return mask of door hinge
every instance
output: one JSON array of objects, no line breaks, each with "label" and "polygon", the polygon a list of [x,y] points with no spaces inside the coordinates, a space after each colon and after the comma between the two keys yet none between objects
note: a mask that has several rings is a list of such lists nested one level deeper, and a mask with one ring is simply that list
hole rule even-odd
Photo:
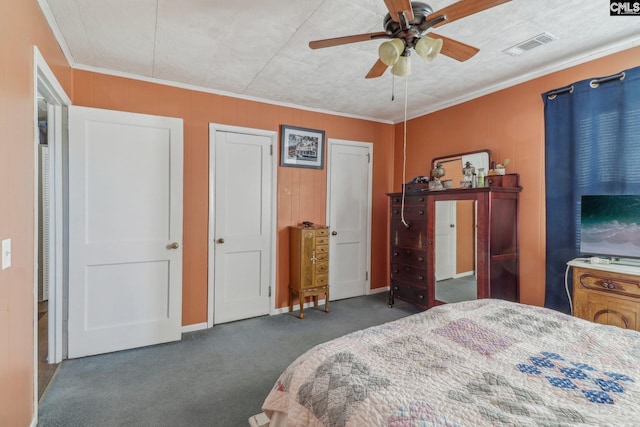
[{"label": "door hinge", "polygon": [[269,286],[268,291],[268,296],[271,297],[271,286]]},{"label": "door hinge", "polygon": [[270,147],[270,156],[274,155],[273,154],[273,144],[271,144]]},{"label": "door hinge", "polygon": [[365,273],[365,280],[368,281],[369,279],[369,274],[367,270]]},{"label": "door hinge", "polygon": [[371,163],[371,157],[370,153],[367,153],[368,163]]}]

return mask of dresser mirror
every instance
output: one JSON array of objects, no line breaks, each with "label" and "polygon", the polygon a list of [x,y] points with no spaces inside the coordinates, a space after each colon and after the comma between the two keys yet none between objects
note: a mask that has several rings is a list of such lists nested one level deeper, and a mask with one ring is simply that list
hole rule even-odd
[{"label": "dresser mirror", "polygon": [[440,177],[441,182],[450,181],[450,188],[460,188],[464,177],[463,170],[468,161],[472,167],[474,167],[477,175],[480,168],[483,168],[485,174],[489,171],[491,154],[490,150],[480,150],[471,152],[461,153],[433,159],[432,166],[432,170],[439,169],[444,169],[444,176]]},{"label": "dresser mirror", "polygon": [[[435,284],[435,299],[442,302],[450,303],[468,300],[477,299],[477,200],[437,200],[435,204],[435,258],[434,262]],[[440,178],[442,182],[449,181],[449,188],[461,188],[464,180],[464,167],[471,166],[477,175],[481,167],[486,175],[490,167],[490,150],[477,151],[461,153],[432,159],[433,168],[444,169],[444,176]]]},{"label": "dresser mirror", "polygon": [[477,299],[477,211],[477,200],[436,200],[435,205],[435,246],[434,251],[435,299],[442,302],[449,303]]}]

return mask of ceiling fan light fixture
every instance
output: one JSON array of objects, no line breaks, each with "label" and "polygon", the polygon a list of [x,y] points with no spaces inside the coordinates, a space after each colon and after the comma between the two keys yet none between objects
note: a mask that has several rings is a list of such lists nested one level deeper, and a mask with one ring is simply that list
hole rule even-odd
[{"label": "ceiling fan light fixture", "polygon": [[399,57],[399,58],[391,70],[391,74],[402,77],[411,74],[411,64],[409,55],[405,56],[404,55]]},{"label": "ceiling fan light fixture", "polygon": [[398,38],[395,38],[391,40],[383,43],[379,47],[378,54],[380,59],[384,64],[388,66],[392,66],[398,62],[401,56],[404,51],[404,41]]},{"label": "ceiling fan light fixture", "polygon": [[425,60],[425,62],[429,63],[433,61],[441,51],[444,42],[440,39],[436,39],[426,36],[419,39],[416,44],[414,48],[417,54]]}]

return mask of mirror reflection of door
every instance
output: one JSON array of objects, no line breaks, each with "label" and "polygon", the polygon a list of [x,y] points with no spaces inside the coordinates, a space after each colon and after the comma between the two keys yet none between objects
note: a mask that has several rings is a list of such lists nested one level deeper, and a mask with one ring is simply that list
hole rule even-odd
[{"label": "mirror reflection of door", "polygon": [[454,278],[456,269],[456,201],[436,201],[435,228],[435,277],[437,281]]},{"label": "mirror reflection of door", "polygon": [[436,201],[435,226],[435,260],[436,300],[449,303],[477,299],[476,262],[476,202],[472,200],[459,200],[457,201]]}]

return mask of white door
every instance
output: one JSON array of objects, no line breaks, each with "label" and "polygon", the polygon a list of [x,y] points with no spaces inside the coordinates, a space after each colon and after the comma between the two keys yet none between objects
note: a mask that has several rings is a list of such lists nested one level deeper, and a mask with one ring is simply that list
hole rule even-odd
[{"label": "white door", "polygon": [[436,201],[435,226],[435,265],[435,277],[436,281],[453,278],[455,276],[456,260],[456,201]]},{"label": "white door", "polygon": [[181,339],[182,279],[182,248],[183,123],[181,119],[145,115],[72,106],[69,110],[69,295],[68,352],[70,358],[121,350]]},{"label": "white door", "polygon": [[273,137],[262,134],[257,134],[221,131],[210,125],[210,164],[215,170],[209,173],[214,179],[210,187],[214,192],[212,196],[213,228],[210,232],[210,264],[213,268],[214,305],[213,314],[215,324],[269,314],[272,236],[271,226],[272,188],[272,147]]},{"label": "white door", "polygon": [[372,144],[329,139],[328,144],[328,191],[327,216],[330,229],[329,272],[330,295],[332,300],[347,298],[366,294],[369,287],[370,236],[372,184]]}]

